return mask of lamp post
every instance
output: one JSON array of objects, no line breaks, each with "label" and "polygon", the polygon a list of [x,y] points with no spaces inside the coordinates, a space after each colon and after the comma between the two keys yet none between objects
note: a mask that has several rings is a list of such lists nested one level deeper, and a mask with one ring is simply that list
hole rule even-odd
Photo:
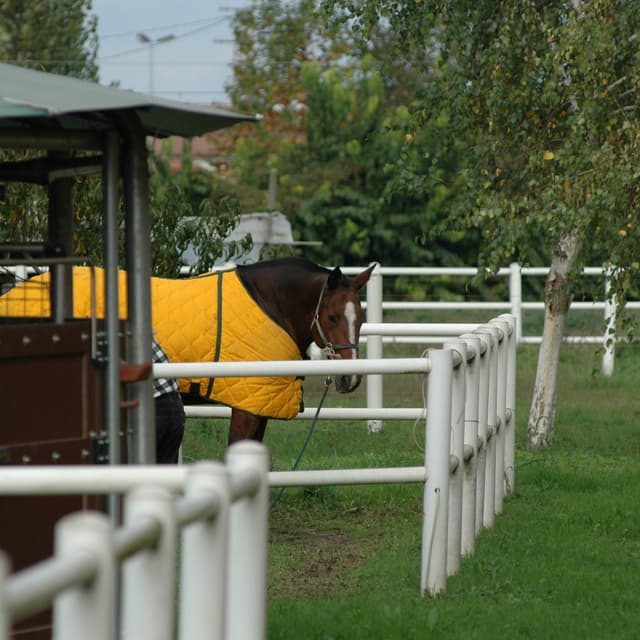
[{"label": "lamp post", "polygon": [[154,49],[154,45],[168,42],[174,40],[176,35],[170,34],[153,39],[144,33],[137,33],[137,40],[141,43],[149,45],[149,92],[152,96],[154,93],[154,60],[153,55]]}]

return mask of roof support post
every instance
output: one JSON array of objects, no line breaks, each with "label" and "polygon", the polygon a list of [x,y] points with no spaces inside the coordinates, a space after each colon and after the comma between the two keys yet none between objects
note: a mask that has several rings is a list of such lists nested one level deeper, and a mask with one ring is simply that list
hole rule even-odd
[{"label": "roof support post", "polygon": [[[121,464],[120,383],[120,360],[118,271],[119,249],[118,237],[119,187],[120,182],[119,163],[120,142],[118,132],[109,129],[104,138],[102,174],[104,266],[105,279],[104,283],[106,348],[104,421],[109,443],[109,464]],[[120,521],[120,505],[119,496],[111,494],[109,498],[109,512],[114,523]]]},{"label": "roof support post", "polygon": [[[133,364],[152,362],[152,337],[150,280],[151,276],[151,253],[150,244],[151,232],[150,213],[148,201],[148,183],[147,154],[144,131],[137,116],[132,113],[124,113],[120,121],[123,144],[123,177],[126,237],[127,299],[128,310],[127,331],[127,361]],[[132,429],[131,454],[133,463],[148,464],[155,462],[155,410],[153,400],[153,379],[149,379],[129,384],[129,399],[136,403],[129,411],[129,425]]]},{"label": "roof support post", "polygon": [[[73,256],[73,221],[72,198],[72,178],[60,178],[50,181],[48,188],[49,214],[48,219],[48,234],[51,245],[60,249],[61,256]],[[52,266],[51,294],[52,306],[52,317],[55,323],[62,323],[66,317],[73,317],[72,276],[71,265],[54,264]],[[53,162],[59,159],[68,157],[68,153],[51,151],[48,158]]]}]

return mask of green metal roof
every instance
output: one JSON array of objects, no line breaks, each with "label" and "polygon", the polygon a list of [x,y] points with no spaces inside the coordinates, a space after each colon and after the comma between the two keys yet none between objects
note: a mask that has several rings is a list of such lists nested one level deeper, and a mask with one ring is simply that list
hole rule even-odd
[{"label": "green metal roof", "polygon": [[259,117],[210,106],[198,105],[153,97],[131,91],[105,86],[92,82],[33,70],[0,63],[0,129],[27,130],[43,126],[66,129],[98,131],[114,124],[107,121],[109,113],[119,111],[134,111],[139,117],[146,134],[158,137],[173,135],[188,137],[195,136],[244,121],[255,121]]}]

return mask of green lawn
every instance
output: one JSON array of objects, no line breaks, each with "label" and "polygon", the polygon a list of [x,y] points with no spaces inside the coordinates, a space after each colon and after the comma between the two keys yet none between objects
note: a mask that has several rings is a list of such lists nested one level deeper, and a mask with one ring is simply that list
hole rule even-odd
[{"label": "green lawn", "polygon": [[[484,530],[478,538],[475,556],[464,560],[459,574],[449,579],[446,593],[435,598],[419,597],[422,491],[419,485],[296,489],[288,489],[272,512],[270,525],[268,637],[317,639],[508,638],[565,639],[640,638],[640,349],[627,347],[618,351],[615,373],[610,379],[591,373],[598,362],[593,347],[564,346],[562,355],[555,442],[552,450],[535,454],[524,449],[525,432],[537,355],[535,347],[520,347],[518,357],[516,493],[506,503],[492,530]],[[299,468],[411,465],[422,463],[422,426],[406,422],[387,422],[382,434],[369,435],[363,422],[341,423],[320,421]],[[265,440],[272,453],[274,469],[289,469],[305,438],[308,422],[270,422]],[[226,437],[225,422],[190,421],[184,449],[186,459],[223,456]],[[418,376],[385,378],[385,402],[390,406],[416,406],[422,401]],[[363,390],[349,397],[330,392],[328,404],[347,406],[364,404]],[[309,378],[306,382],[305,404],[315,406],[323,382]]]}]

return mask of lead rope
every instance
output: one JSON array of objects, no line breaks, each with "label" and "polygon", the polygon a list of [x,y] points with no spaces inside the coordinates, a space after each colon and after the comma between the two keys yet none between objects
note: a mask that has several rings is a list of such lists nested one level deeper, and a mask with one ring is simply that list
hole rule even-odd
[{"label": "lead rope", "polygon": [[[325,380],[323,394],[317,408],[312,422],[309,428],[305,439],[301,449],[292,467],[291,471],[295,471],[299,463],[310,440],[315,428],[319,414],[324,402],[331,383],[331,377],[327,377]],[[273,499],[270,506],[270,510],[273,510],[281,498],[286,488],[283,485],[279,490]]]}]

